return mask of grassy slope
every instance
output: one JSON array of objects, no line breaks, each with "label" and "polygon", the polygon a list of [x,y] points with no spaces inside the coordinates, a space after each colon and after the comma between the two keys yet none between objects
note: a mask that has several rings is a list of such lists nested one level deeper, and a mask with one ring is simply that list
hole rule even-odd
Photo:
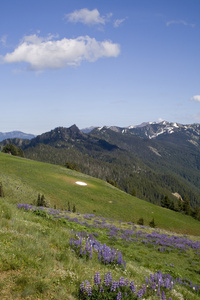
[{"label": "grassy slope", "polygon": [[[67,169],[63,167],[29,160],[15,157],[5,154],[0,153],[0,180],[3,184],[6,196],[14,203],[33,203],[37,198],[38,193],[44,194],[47,199],[53,208],[55,204],[57,208],[67,209],[68,200],[71,205],[75,204],[77,211],[83,213],[94,213],[99,216],[103,216],[107,218],[112,218],[124,221],[136,222],[140,217],[144,218],[145,225],[148,225],[154,216],[157,227],[183,234],[199,235],[200,231],[200,223],[192,218],[151,204],[131,196],[123,192],[100,180]],[[83,181],[87,183],[87,186],[80,186],[75,183],[77,181]]]},{"label": "grassy slope", "polygon": [[[91,281],[96,271],[100,272],[102,277],[108,270],[112,271],[113,278],[126,277],[138,284],[144,283],[144,276],[156,271],[161,270],[168,273],[169,269],[176,276],[187,277],[195,283],[200,284],[199,277],[200,268],[199,259],[192,251],[184,254],[177,251],[166,253],[155,251],[154,247],[136,243],[129,244],[118,241],[110,241],[105,230],[98,229],[99,235],[99,240],[108,245],[112,245],[121,250],[128,266],[125,271],[117,267],[113,268],[100,264],[95,256],[90,262],[76,257],[69,247],[69,240],[71,236],[71,228],[80,231],[85,230],[89,232],[95,229],[85,228],[75,223],[62,223],[40,217],[32,213],[17,209],[16,204],[20,202],[29,203],[33,202],[37,197],[38,192],[43,193],[52,204],[65,208],[68,200],[75,204],[80,212],[92,212],[96,209],[95,214],[130,221],[136,220],[142,215],[147,222],[154,216],[156,222],[162,228],[200,235],[200,223],[189,217],[183,216],[132,197],[99,180],[56,166],[13,157],[0,153],[0,181],[2,181],[6,197],[0,199],[0,281],[1,299],[71,299],[76,299],[76,289],[81,281],[87,279]],[[182,299],[198,300],[198,297],[183,287],[177,287],[172,299],[179,299],[182,294]],[[88,187],[83,187],[73,184],[77,179],[88,183]],[[112,224],[119,226],[119,221]],[[125,227],[129,225],[120,223]],[[170,267],[171,263],[175,266]]]}]

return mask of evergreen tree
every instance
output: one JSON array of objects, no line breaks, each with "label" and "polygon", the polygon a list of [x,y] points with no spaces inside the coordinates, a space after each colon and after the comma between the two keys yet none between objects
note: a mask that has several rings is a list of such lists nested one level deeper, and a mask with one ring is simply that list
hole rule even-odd
[{"label": "evergreen tree", "polygon": [[39,193],[38,196],[36,204],[37,206],[41,206],[41,198]]},{"label": "evergreen tree", "polygon": [[190,201],[188,196],[186,195],[184,198],[183,207],[183,211],[186,213],[184,214],[190,215],[191,211]]},{"label": "evergreen tree", "polygon": [[166,195],[161,201],[161,206],[167,208],[171,207],[170,206],[170,200],[168,196]]},{"label": "evergreen tree", "polygon": [[154,218],[149,222],[149,226],[153,228],[157,227],[156,226],[154,219]]},{"label": "evergreen tree", "polygon": [[36,204],[38,206],[49,207],[49,204],[46,200],[43,194],[41,197],[39,193],[38,196]]},{"label": "evergreen tree", "polygon": [[183,204],[181,199],[179,197],[178,202],[178,210],[180,213],[183,209]]},{"label": "evergreen tree", "polygon": [[144,220],[142,216],[138,221],[137,224],[140,225],[144,225]]},{"label": "evergreen tree", "polygon": [[76,212],[76,208],[74,204],[73,207],[72,212],[75,213]]}]

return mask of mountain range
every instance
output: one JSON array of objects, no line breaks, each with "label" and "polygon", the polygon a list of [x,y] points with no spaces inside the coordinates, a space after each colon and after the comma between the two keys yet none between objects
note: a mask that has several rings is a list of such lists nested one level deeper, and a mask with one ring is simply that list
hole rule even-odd
[{"label": "mountain range", "polygon": [[18,138],[21,139],[29,139],[29,140],[35,137],[36,136],[32,134],[28,134],[20,131],[13,131],[9,132],[4,132],[6,133],[0,132],[0,142],[6,139]]},{"label": "mountain range", "polygon": [[30,139],[18,138],[6,138],[0,143],[1,147],[8,143],[12,143],[21,148],[24,152],[26,158],[62,165],[72,166],[76,169],[86,174],[108,181],[126,192],[137,196],[152,203],[160,205],[163,198],[167,195],[172,201],[177,202],[176,193],[182,197],[189,197],[192,208],[200,205],[200,124],[195,124],[185,125],[163,121],[159,123],[154,122],[144,123],[138,126],[120,127],[114,126],[94,127],[81,130],[75,125],[68,128],[63,127],[59,127]]}]

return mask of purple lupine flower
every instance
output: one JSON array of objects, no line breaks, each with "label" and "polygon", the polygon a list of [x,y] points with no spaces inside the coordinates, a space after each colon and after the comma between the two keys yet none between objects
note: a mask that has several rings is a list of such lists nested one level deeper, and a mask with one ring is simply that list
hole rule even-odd
[{"label": "purple lupine flower", "polygon": [[118,285],[116,281],[112,281],[111,284],[111,291],[115,292]]},{"label": "purple lupine flower", "polygon": [[124,285],[127,286],[129,285],[129,280],[127,279],[125,279],[125,281]]},{"label": "purple lupine flower", "polygon": [[117,253],[117,264],[121,265],[123,262],[122,255],[120,251]]},{"label": "purple lupine flower", "polygon": [[143,284],[143,288],[141,289],[143,289],[143,293],[146,294],[146,286],[147,285]]},{"label": "purple lupine flower", "polygon": [[112,278],[111,273],[109,270],[106,275],[105,273],[104,280],[105,286],[109,286],[110,284],[111,281],[112,283]]},{"label": "purple lupine flower", "polygon": [[83,248],[81,244],[80,251],[79,255],[82,256],[83,250]]},{"label": "purple lupine flower", "polygon": [[154,290],[156,290],[156,283],[154,281],[152,285],[151,284],[151,289]]},{"label": "purple lupine flower", "polygon": [[137,293],[138,298],[141,299],[142,299],[144,292],[143,294],[143,289],[140,289]]},{"label": "purple lupine flower", "polygon": [[124,277],[120,277],[119,282],[119,286],[122,286],[120,287],[124,286]]},{"label": "purple lupine flower", "polygon": [[85,290],[85,286],[83,281],[80,285],[80,290],[83,294]]},{"label": "purple lupine flower", "polygon": [[168,278],[166,278],[165,283],[165,288],[168,289],[170,288],[170,279]]},{"label": "purple lupine flower", "polygon": [[160,296],[160,287],[158,287],[157,294],[157,296]]},{"label": "purple lupine flower", "polygon": [[96,272],[94,276],[94,283],[96,286],[100,285],[101,281],[100,274],[99,272]]},{"label": "purple lupine flower", "polygon": [[130,281],[130,286],[131,292],[135,294],[135,286],[133,280],[131,283]]},{"label": "purple lupine flower", "polygon": [[165,292],[163,291],[162,290],[161,298],[162,300],[166,300]]},{"label": "purple lupine flower", "polygon": [[121,292],[119,291],[117,295],[117,300],[121,300]]},{"label": "purple lupine flower", "polygon": [[85,288],[86,291],[89,297],[90,296],[92,295],[92,290],[90,282],[87,280],[85,280],[86,287]]}]

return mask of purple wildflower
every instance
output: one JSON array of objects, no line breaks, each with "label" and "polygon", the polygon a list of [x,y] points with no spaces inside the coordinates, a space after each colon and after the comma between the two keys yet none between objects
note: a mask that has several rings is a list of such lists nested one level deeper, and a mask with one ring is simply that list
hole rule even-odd
[{"label": "purple wildflower", "polygon": [[138,298],[141,299],[142,299],[143,295],[144,294],[143,289],[140,289],[137,293]]},{"label": "purple wildflower", "polygon": [[124,286],[124,277],[120,277],[119,282],[119,286],[122,286],[120,287]]},{"label": "purple wildflower", "polygon": [[109,286],[110,284],[111,281],[112,283],[112,278],[111,273],[109,270],[106,275],[105,273],[104,280],[104,282],[105,286]]},{"label": "purple wildflower", "polygon": [[112,281],[111,286],[111,291],[115,292],[118,285],[116,281]]},{"label": "purple wildflower", "polygon": [[94,276],[94,283],[96,286],[100,285],[101,281],[100,274],[99,272],[96,272]]},{"label": "purple wildflower", "polygon": [[86,280],[85,283],[86,284],[86,288],[85,289],[89,297],[90,296],[92,295],[92,290],[90,282]]},{"label": "purple wildflower", "polygon": [[122,299],[121,296],[121,292],[119,291],[117,295],[117,300],[121,300]]},{"label": "purple wildflower", "polygon": [[161,298],[162,300],[166,300],[165,292],[163,291],[162,290]]},{"label": "purple wildflower", "polygon": [[125,279],[125,283],[124,284],[125,286],[129,286],[129,280],[127,279]]},{"label": "purple wildflower", "polygon": [[85,290],[85,286],[83,281],[80,285],[80,290],[83,294]]},{"label": "purple wildflower", "polygon": [[130,286],[131,292],[135,294],[135,286],[133,280],[131,283],[130,281]]}]

